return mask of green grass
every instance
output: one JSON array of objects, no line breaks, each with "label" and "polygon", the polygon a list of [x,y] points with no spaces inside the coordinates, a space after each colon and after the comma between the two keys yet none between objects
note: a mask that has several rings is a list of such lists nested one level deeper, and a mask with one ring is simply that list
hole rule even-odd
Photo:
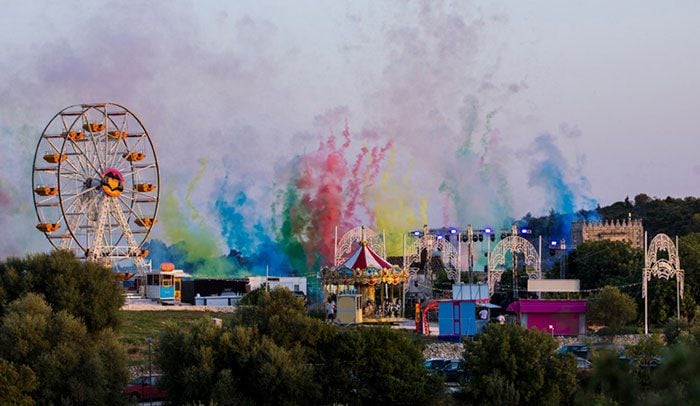
[{"label": "green grass", "polygon": [[148,361],[148,345],[146,341],[146,337],[152,337],[154,346],[157,343],[160,334],[165,328],[168,323],[183,327],[190,325],[203,318],[210,320],[215,317],[223,319],[225,324],[233,317],[233,313],[204,312],[200,311],[121,311],[122,323],[118,333],[122,342],[126,346],[130,366],[146,365]]}]

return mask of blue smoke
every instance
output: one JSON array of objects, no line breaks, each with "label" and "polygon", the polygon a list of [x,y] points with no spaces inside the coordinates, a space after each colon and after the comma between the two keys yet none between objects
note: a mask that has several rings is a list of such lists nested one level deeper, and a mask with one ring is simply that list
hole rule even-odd
[{"label": "blue smoke", "polygon": [[[254,212],[256,203],[248,197],[241,187],[234,188],[228,186],[226,180],[215,202],[215,207],[221,226],[221,234],[230,251],[229,258],[233,257],[237,259],[238,264],[248,270],[251,274],[264,275],[268,266],[271,275],[284,276],[291,275],[296,273],[290,264],[289,260],[277,242],[270,237],[271,232],[260,219],[250,225],[244,212]],[[232,193],[227,193],[232,198],[228,200],[224,191],[239,189]]]},{"label": "blue smoke", "polygon": [[546,198],[545,206],[551,209],[547,227],[550,239],[571,241],[571,223],[575,221],[597,219],[597,215],[584,209],[593,209],[597,204],[596,200],[590,196],[588,179],[570,166],[555,141],[552,135],[545,133],[535,138],[531,147],[530,151],[536,158],[529,173],[529,186],[538,187],[544,190]]}]

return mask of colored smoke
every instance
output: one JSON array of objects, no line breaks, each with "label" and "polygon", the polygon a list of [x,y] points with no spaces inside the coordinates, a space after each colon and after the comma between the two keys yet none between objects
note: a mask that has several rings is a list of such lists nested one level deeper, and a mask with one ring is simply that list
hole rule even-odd
[{"label": "colored smoke", "polygon": [[532,160],[532,164],[529,174],[529,185],[543,190],[547,207],[559,214],[556,223],[552,230],[553,235],[548,236],[553,239],[564,239],[570,242],[570,232],[571,222],[580,219],[577,215],[577,211],[594,209],[597,203],[590,195],[590,186],[585,176],[569,164],[561,150],[556,144],[554,136],[547,132],[536,137],[528,150],[528,154]]},{"label": "colored smoke", "polygon": [[[316,150],[300,156],[294,163],[293,177],[290,184],[283,193],[280,214],[283,218],[280,230],[279,239],[289,254],[290,249],[296,253],[299,247],[303,247],[306,259],[306,269],[310,272],[319,266],[334,263],[334,238],[336,226],[341,234],[371,220],[374,214],[365,202],[367,194],[375,185],[386,150],[390,147],[389,143],[374,146],[362,145],[357,147],[359,152],[353,153],[353,137],[346,122],[341,134],[341,141],[332,133],[328,137],[322,138]],[[333,120],[329,113],[316,121],[328,122]]]},{"label": "colored smoke", "polygon": [[[30,186],[31,161],[41,129],[56,112],[70,103],[113,101],[131,108],[149,131],[161,166],[161,207],[149,247],[154,266],[168,260],[199,277],[262,274],[268,265],[272,274],[315,275],[320,265],[333,263],[333,236],[363,224],[386,233],[388,254],[400,256],[405,232],[423,226],[509,226],[515,211],[513,172],[526,172],[531,160],[520,161],[509,146],[518,135],[508,130],[510,105],[528,89],[522,79],[502,76],[499,34],[508,20],[476,4],[423,1],[400,7],[344,5],[326,10],[334,16],[306,22],[282,19],[243,5],[201,7],[195,3],[99,3],[71,15],[62,4],[43,4],[43,24],[25,28],[33,35],[24,39],[0,38],[5,47],[0,59],[0,83],[12,84],[1,89],[0,134],[5,141],[0,162],[0,204],[1,256],[49,249],[45,237],[36,231]],[[592,208],[582,168],[568,165],[549,138],[534,142],[530,186],[544,191],[548,202],[532,210]],[[92,24],[109,14],[109,26]],[[279,4],[281,14],[298,6]]]}]

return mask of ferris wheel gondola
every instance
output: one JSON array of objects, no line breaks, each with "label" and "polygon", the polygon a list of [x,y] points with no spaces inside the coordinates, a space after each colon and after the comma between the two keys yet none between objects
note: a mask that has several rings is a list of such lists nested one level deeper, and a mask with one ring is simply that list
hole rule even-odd
[{"label": "ferris wheel gondola", "polygon": [[159,167],[153,144],[145,128],[137,117],[125,107],[111,103],[71,105],[54,116],[43,131],[35,152],[32,178],[35,208],[38,220],[37,229],[45,234],[49,241],[55,248],[73,250],[79,257],[112,264],[131,259],[139,271],[143,271],[147,250],[141,248],[155,225],[159,199]]}]

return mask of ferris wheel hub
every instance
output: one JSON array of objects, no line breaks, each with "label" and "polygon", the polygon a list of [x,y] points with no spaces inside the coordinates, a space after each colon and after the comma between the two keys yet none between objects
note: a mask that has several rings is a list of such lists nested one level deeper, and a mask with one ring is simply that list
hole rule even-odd
[{"label": "ferris wheel hub", "polygon": [[100,182],[102,189],[107,196],[112,197],[117,197],[121,195],[124,189],[124,178],[120,171],[114,168],[108,168],[102,175]]}]

